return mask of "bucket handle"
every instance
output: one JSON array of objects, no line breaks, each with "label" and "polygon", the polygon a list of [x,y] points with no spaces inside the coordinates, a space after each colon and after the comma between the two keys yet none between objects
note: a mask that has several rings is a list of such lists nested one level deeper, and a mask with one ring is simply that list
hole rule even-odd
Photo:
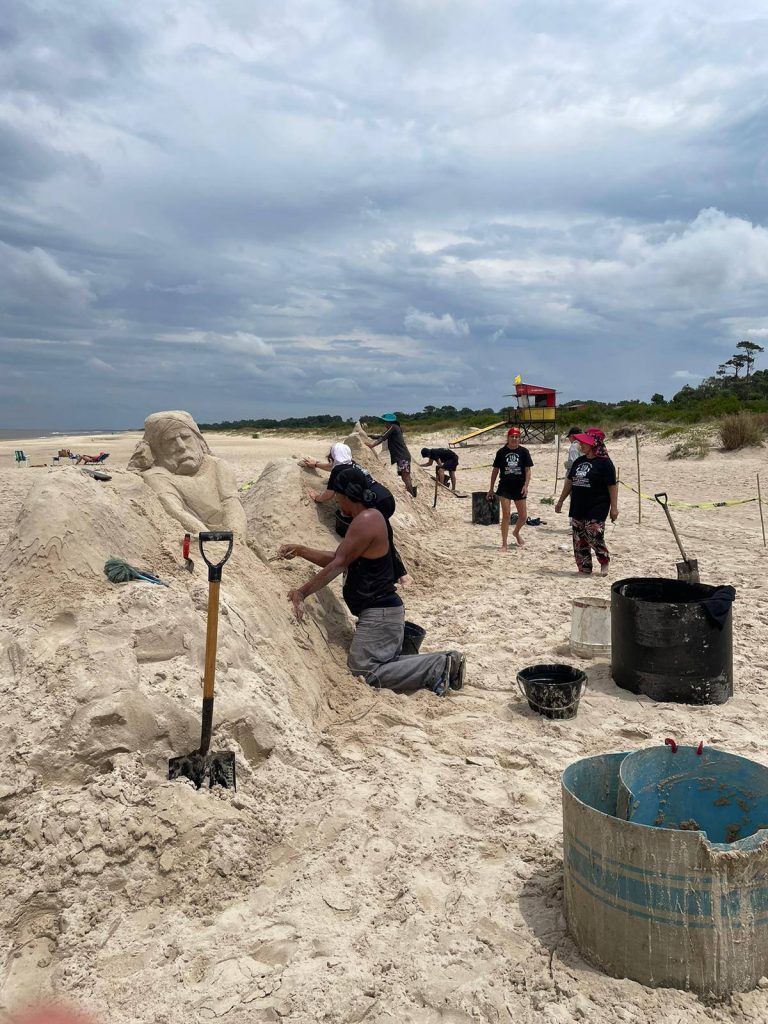
[{"label": "bucket handle", "polygon": [[[585,676],[582,687],[577,698],[568,705],[555,707],[540,705],[527,694],[521,681],[517,679],[518,688],[527,701],[539,710],[546,711],[564,711],[578,705],[588,686],[588,677]],[[549,685],[568,685],[572,686],[575,684],[566,682],[558,683],[556,682]]]}]

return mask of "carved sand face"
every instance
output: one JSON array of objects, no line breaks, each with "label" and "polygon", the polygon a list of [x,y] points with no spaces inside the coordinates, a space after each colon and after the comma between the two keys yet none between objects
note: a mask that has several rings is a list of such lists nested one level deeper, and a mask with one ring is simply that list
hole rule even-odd
[{"label": "carved sand face", "polygon": [[194,475],[199,469],[203,459],[204,451],[195,433],[189,428],[180,424],[169,426],[162,436],[162,462],[165,468],[172,473],[182,475]]}]

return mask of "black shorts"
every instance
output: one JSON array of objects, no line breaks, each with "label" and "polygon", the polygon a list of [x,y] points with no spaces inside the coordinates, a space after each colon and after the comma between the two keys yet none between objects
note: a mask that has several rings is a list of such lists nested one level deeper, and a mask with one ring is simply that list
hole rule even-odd
[{"label": "black shorts", "polygon": [[455,461],[444,461],[442,464],[442,468],[446,471],[451,472],[456,470],[458,466],[458,456]]},{"label": "black shorts", "polygon": [[507,482],[499,485],[496,493],[498,497],[515,501],[523,499],[522,491],[524,487],[524,481],[518,482]]}]

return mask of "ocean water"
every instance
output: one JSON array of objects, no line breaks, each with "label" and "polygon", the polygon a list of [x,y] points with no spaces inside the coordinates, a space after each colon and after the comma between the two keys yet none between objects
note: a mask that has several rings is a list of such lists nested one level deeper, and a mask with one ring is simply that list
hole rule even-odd
[{"label": "ocean water", "polygon": [[41,437],[49,437],[53,439],[65,436],[77,436],[108,435],[118,434],[126,432],[129,428],[122,430],[102,429],[60,431],[54,431],[43,429],[28,429],[0,428],[0,441],[7,439],[29,439]]}]

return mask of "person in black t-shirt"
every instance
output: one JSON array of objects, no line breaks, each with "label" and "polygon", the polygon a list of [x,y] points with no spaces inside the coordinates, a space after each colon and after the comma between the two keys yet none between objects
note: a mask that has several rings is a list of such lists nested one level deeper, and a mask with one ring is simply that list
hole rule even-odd
[{"label": "person in black t-shirt", "polygon": [[381,418],[389,425],[382,435],[372,435],[372,443],[366,442],[367,446],[372,449],[387,441],[391,464],[396,464],[398,476],[400,476],[407,490],[412,496],[416,498],[416,489],[412,482],[411,475],[411,455],[405,443],[403,432],[401,426],[394,413],[385,413]]},{"label": "person in black t-shirt", "polygon": [[[300,463],[303,467],[313,469],[330,469],[330,475],[325,490],[321,492],[312,489],[308,491],[309,497],[317,504],[324,504],[334,499],[336,492],[335,484],[340,473],[351,467],[356,468],[366,476],[369,488],[377,499],[373,505],[388,521],[395,512],[396,504],[394,497],[389,489],[373,479],[368,470],[353,461],[351,449],[346,443],[336,443],[331,448],[325,461],[321,461],[310,457],[303,458]],[[413,581],[393,543],[393,551],[395,559],[396,581],[406,586]],[[348,517],[340,516],[342,522],[349,524]]]},{"label": "person in black t-shirt", "polygon": [[607,575],[610,557],[604,538],[605,521],[609,515],[613,523],[618,517],[618,487],[615,468],[605,449],[602,431],[594,430],[575,435],[574,440],[578,442],[582,453],[570,468],[559,499],[555,507],[555,512],[560,513],[566,498],[570,495],[570,513],[572,528],[574,554],[579,574],[592,574],[592,549],[601,567],[601,575]]},{"label": "person in black t-shirt", "polygon": [[496,479],[500,476],[498,489],[496,493],[500,500],[502,513],[501,520],[502,551],[508,551],[508,535],[512,501],[514,501],[518,516],[512,536],[520,547],[524,544],[520,534],[527,520],[527,495],[533,461],[528,450],[519,444],[520,430],[516,427],[511,427],[508,432],[506,445],[497,451],[494,461],[488,495],[489,501],[493,496]]},{"label": "person in black t-shirt", "polygon": [[456,481],[455,472],[458,466],[459,459],[457,453],[450,449],[440,448],[431,449],[422,447],[421,456],[429,461],[419,464],[423,467],[428,467],[436,462],[436,477],[441,484],[445,484],[445,472],[449,475],[452,489],[456,491]]},{"label": "person in black t-shirt", "polygon": [[339,507],[351,520],[348,532],[335,551],[314,549],[294,542],[281,545],[279,555],[287,559],[301,557],[319,567],[320,571],[304,584],[290,591],[288,597],[300,622],[304,614],[306,598],[323,588],[344,572],[343,599],[357,622],[347,661],[350,671],[357,676],[362,676],[369,685],[407,694],[425,688],[440,697],[463,686],[466,667],[466,656],[457,650],[403,656],[404,618],[403,602],[396,592],[391,533],[388,522],[375,507],[376,497],[369,487],[369,478],[357,467],[346,467],[337,477],[334,484]]}]

